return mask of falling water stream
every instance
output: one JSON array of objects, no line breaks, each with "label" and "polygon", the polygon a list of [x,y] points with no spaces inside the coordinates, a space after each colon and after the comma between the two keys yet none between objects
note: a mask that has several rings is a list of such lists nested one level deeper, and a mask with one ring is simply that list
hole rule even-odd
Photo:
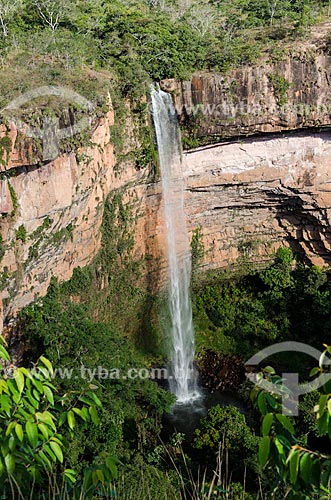
[{"label": "falling water stream", "polygon": [[170,376],[169,381],[170,389],[175,395],[178,403],[186,403],[193,401],[199,397],[194,366],[194,357],[195,351],[190,292],[191,264],[190,247],[184,208],[184,184],[182,172],[181,153],[181,141],[177,118],[171,96],[167,93],[153,87],[151,91],[152,109],[158,149],[165,219],[169,277],[169,306],[171,321],[170,344]]}]

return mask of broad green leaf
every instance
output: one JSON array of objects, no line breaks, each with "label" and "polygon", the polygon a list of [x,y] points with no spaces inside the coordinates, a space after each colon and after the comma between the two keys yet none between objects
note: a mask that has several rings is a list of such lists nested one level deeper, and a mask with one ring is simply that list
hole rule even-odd
[{"label": "broad green leaf", "polygon": [[0,456],[2,455],[3,457],[7,455],[9,451],[8,444],[8,440],[3,440],[0,445],[0,452],[1,450]]},{"label": "broad green leaf", "polygon": [[29,441],[32,447],[34,448],[37,446],[38,442],[38,429],[36,424],[31,422],[27,422],[26,425],[26,431],[28,438]]},{"label": "broad green leaf", "polygon": [[328,412],[329,411],[325,412],[324,412],[321,417],[317,420],[317,425],[320,435],[322,436],[328,433],[328,429],[330,416]]},{"label": "broad green leaf", "polygon": [[1,409],[8,415],[6,416],[10,416],[12,405],[12,401],[9,395],[1,395],[0,401]]},{"label": "broad green leaf", "polygon": [[35,378],[43,382],[47,380],[48,380],[49,376],[49,371],[44,367],[39,365],[38,367],[38,371],[35,374]]},{"label": "broad green leaf", "polygon": [[276,373],[273,367],[269,366],[265,366],[267,367],[263,368],[263,371],[270,374],[274,374]]},{"label": "broad green leaf", "polygon": [[72,469],[65,469],[63,473],[65,478],[68,479],[71,484],[74,484],[76,481],[76,476],[75,478],[76,472]]},{"label": "broad green leaf", "polygon": [[98,486],[97,485],[99,481],[98,474],[97,476],[97,471],[93,471],[92,474],[92,482],[94,486]]},{"label": "broad green leaf", "polygon": [[[51,469],[52,468],[52,464],[47,456],[43,450],[40,450],[38,453],[37,457],[39,457],[41,462],[43,466],[43,467]],[[54,458],[55,460],[55,455]]]},{"label": "broad green leaf", "polygon": [[44,447],[45,452],[47,452],[47,453],[51,459],[55,464],[56,460],[56,456],[55,454],[48,444],[45,444]]},{"label": "broad green leaf", "polygon": [[293,485],[296,483],[298,475],[300,456],[300,454],[298,450],[297,450],[293,452],[289,461],[290,473],[290,480]]},{"label": "broad green leaf", "polygon": [[10,361],[10,357],[6,349],[1,345],[0,346],[0,358],[6,361]]},{"label": "broad green leaf", "polygon": [[17,436],[20,442],[21,441],[22,443],[24,435],[22,425],[18,423],[16,423],[15,427],[15,431]]},{"label": "broad green leaf", "polygon": [[63,454],[61,448],[57,442],[51,441],[50,442],[50,446],[51,448],[55,454],[57,458],[60,462],[61,464],[63,461]]},{"label": "broad green leaf", "polygon": [[29,414],[30,415],[34,414],[34,413],[36,409],[33,405],[31,405],[29,401],[27,400],[29,399],[24,399],[23,404],[24,402],[25,410],[27,410]]},{"label": "broad green leaf", "polygon": [[22,408],[18,408],[17,412],[15,413],[15,417],[21,419],[25,421],[32,415],[26,411]]},{"label": "broad green leaf", "polygon": [[24,367],[20,367],[20,372],[21,370],[22,374],[24,374],[27,379],[31,379],[32,377],[31,373]]},{"label": "broad green leaf", "polygon": [[91,397],[93,401],[94,401],[97,406],[102,407],[102,404],[100,400],[94,392],[89,391],[85,394],[90,397]]},{"label": "broad green leaf", "polygon": [[50,374],[53,374],[54,372],[52,364],[48,359],[43,356],[42,356],[39,358],[41,362],[45,365],[48,370]]},{"label": "broad green leaf", "polygon": [[8,441],[8,446],[10,451],[13,452],[15,449],[17,441],[15,437],[15,435],[11,435]]},{"label": "broad green leaf", "polygon": [[36,388],[38,391],[38,392],[42,394],[43,392],[43,387],[41,382],[34,377],[31,380],[33,384]]},{"label": "broad green leaf", "polygon": [[320,372],[320,368],[318,367],[314,367],[310,372],[310,377],[312,377],[318,373]]},{"label": "broad green leaf", "polygon": [[41,396],[39,392],[35,389],[33,389],[32,392],[33,397],[38,401],[40,401],[40,396]]},{"label": "broad green leaf", "polygon": [[89,409],[89,411],[92,421],[95,425],[98,425],[99,421],[98,415],[95,407],[93,406],[92,405]]},{"label": "broad green leaf", "polygon": [[20,394],[22,394],[24,387],[24,376],[20,369],[18,369],[14,371],[14,378],[16,382],[16,384]]},{"label": "broad green leaf", "polygon": [[259,462],[262,468],[263,467],[264,467],[268,459],[270,450],[270,440],[269,436],[264,436],[261,440],[259,446]]},{"label": "broad green leaf", "polygon": [[0,379],[0,394],[4,393],[6,394],[10,393],[9,392],[8,386],[6,381],[2,379]]},{"label": "broad green leaf", "polygon": [[52,414],[50,412],[46,411],[45,411],[41,413],[39,412],[37,412],[35,416],[36,416],[37,420],[44,423],[48,425],[55,431],[56,431],[56,428],[54,423]]},{"label": "broad green leaf", "polygon": [[39,423],[37,424],[38,428],[46,440],[47,440],[50,434],[49,432],[49,428],[43,423]]},{"label": "broad green leaf", "polygon": [[301,458],[300,461],[300,474],[305,484],[310,484],[310,479],[311,469],[312,463],[311,458],[309,453],[304,453]]},{"label": "broad green leaf", "polygon": [[276,417],[278,420],[286,430],[288,430],[291,434],[295,434],[295,430],[292,424],[288,418],[285,415],[281,414],[276,414]]},{"label": "broad green leaf", "polygon": [[[45,380],[43,384],[48,387],[52,389],[52,391],[56,391],[57,388],[48,380],[46,382]],[[66,402],[67,396],[67,395],[65,395],[64,399]],[[73,394],[76,391],[72,391]]]},{"label": "broad green leaf", "polygon": [[[20,394],[16,382],[14,385],[13,380],[8,380],[7,383],[7,385],[9,389],[13,396],[15,403],[18,403],[19,401],[19,396]],[[15,397],[16,395],[16,399]]]},{"label": "broad green leaf", "polygon": [[90,406],[94,404],[94,401],[90,399],[85,396],[81,396],[78,400]]},{"label": "broad green leaf", "polygon": [[328,397],[328,395],[321,395],[319,400],[318,417],[319,419],[323,414],[327,403]]},{"label": "broad green leaf", "polygon": [[117,465],[116,467],[115,459],[112,457],[108,457],[106,460],[106,464],[108,468],[111,473],[112,479],[117,479]]},{"label": "broad green leaf", "polygon": [[61,412],[58,422],[58,427],[60,427],[64,424],[63,423],[67,421],[67,412],[63,412],[62,414]]},{"label": "broad green leaf", "polygon": [[265,436],[269,435],[269,433],[271,426],[273,422],[273,414],[271,413],[269,413],[265,415],[265,416],[262,423],[262,432],[263,436]]},{"label": "broad green leaf", "polygon": [[89,416],[88,409],[85,407],[84,406],[81,410],[81,416],[85,421],[89,421]]},{"label": "broad green leaf", "polygon": [[4,459],[7,471],[11,474],[14,472],[15,468],[15,459],[13,455],[9,454],[7,454]]},{"label": "broad green leaf", "polygon": [[331,414],[331,399],[329,399],[327,405],[329,414]]},{"label": "broad green leaf", "polygon": [[54,399],[52,391],[48,386],[44,385],[43,386],[44,393],[49,403],[53,406],[54,404]]},{"label": "broad green leaf", "polygon": [[277,401],[276,401],[274,397],[269,394],[266,394],[266,401],[268,402],[272,409],[277,409],[279,405]]},{"label": "broad green leaf", "polygon": [[67,415],[67,417],[69,428],[73,430],[75,426],[75,419],[74,412],[71,410],[70,410]]},{"label": "broad green leaf", "polygon": [[59,439],[63,437],[59,434],[57,436],[53,436],[51,437],[51,441],[57,442],[60,446],[63,446],[63,443],[61,439]]},{"label": "broad green leaf", "polygon": [[30,390],[28,390],[30,389],[26,390],[25,394],[27,397],[32,406],[36,409],[38,408],[39,404],[37,400],[33,397]]},{"label": "broad green leaf", "polygon": [[9,423],[6,430],[5,435],[8,436],[9,436],[12,431],[13,430],[15,426],[15,422],[13,421]]},{"label": "broad green leaf", "polygon": [[311,483],[318,487],[319,487],[320,483],[321,467],[320,463],[318,459],[315,459],[312,464],[311,471]]},{"label": "broad green leaf", "polygon": [[86,469],[88,470],[85,470],[83,482],[83,490],[87,491],[89,488],[91,483],[92,473],[91,469]]},{"label": "broad green leaf", "polygon": [[104,475],[101,469],[96,469],[96,473],[98,478],[101,483],[104,483]]},{"label": "broad green leaf", "polygon": [[261,391],[258,397],[258,406],[260,411],[262,415],[265,415],[267,412],[266,398],[264,393],[262,392]]},{"label": "broad green leaf", "polygon": [[285,455],[284,448],[282,444],[277,437],[274,439],[274,443],[277,449],[278,454],[284,459]]},{"label": "broad green leaf", "polygon": [[79,416],[79,417],[83,419],[82,420],[86,421],[86,414],[85,416],[81,409],[77,408],[73,408],[73,412]]}]

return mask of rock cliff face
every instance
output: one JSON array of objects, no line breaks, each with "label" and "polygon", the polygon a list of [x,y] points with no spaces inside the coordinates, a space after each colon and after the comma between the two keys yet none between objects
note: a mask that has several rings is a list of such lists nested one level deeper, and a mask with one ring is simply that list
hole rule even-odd
[{"label": "rock cliff face", "polygon": [[164,80],[161,84],[162,88],[172,93],[177,111],[181,122],[191,139],[204,139],[207,143],[216,138],[225,138],[319,126],[329,126],[331,122],[331,58],[329,46],[324,36],[330,28],[328,24],[314,31],[308,41],[295,45],[290,49],[280,49],[273,55],[268,55],[261,59],[257,65],[238,68],[226,74],[198,73],[189,81]]},{"label": "rock cliff face", "polygon": [[331,262],[331,230],[330,226],[331,208],[331,133],[326,131],[313,133],[305,132],[224,143],[211,147],[201,148],[185,153],[184,174],[187,180],[186,209],[191,230],[200,226],[205,247],[204,266],[209,267],[221,267],[235,262],[240,256],[256,262],[262,262],[281,245],[290,245],[295,253],[301,254],[306,261],[323,266]]},{"label": "rock cliff face", "polygon": [[28,139],[20,146],[17,141],[17,131],[13,126],[9,132],[3,128],[2,137],[10,138],[11,147],[5,152],[6,160],[0,180],[1,211],[0,220],[2,257],[0,271],[2,295],[0,303],[0,318],[9,318],[24,306],[46,293],[52,275],[58,276],[60,280],[66,280],[70,278],[75,267],[88,265],[97,253],[101,239],[100,229],[103,213],[103,204],[110,191],[128,187],[125,197],[130,200],[136,194],[130,192],[129,186],[133,184],[137,187],[146,174],[135,169],[133,162],[125,162],[125,168],[120,171],[116,168],[113,144],[110,139],[110,130],[115,118],[111,109],[106,116],[100,120],[91,137],[90,146],[82,148],[74,153],[62,155],[53,161],[42,164],[32,164],[29,153],[30,149]]},{"label": "rock cliff face", "polygon": [[331,123],[331,57],[325,35],[331,27],[327,24],[314,30],[310,38],[302,46],[295,43],[291,49],[279,51],[274,57],[266,56],[256,66],[239,68],[226,74],[198,73],[189,81],[166,80],[160,83],[163,89],[171,92],[183,131],[186,148],[201,144],[200,148],[186,151],[184,173],[187,179],[186,209],[191,230],[201,225],[205,249],[204,266],[219,267],[235,262],[241,256],[257,261],[262,261],[284,242],[303,255],[305,260],[321,265],[330,264],[330,206],[331,145],[329,127]]},{"label": "rock cliff face", "polygon": [[[181,122],[190,127],[190,138],[205,138],[205,142],[214,142],[222,136],[223,142],[185,151],[183,162],[183,173],[187,185],[185,203],[190,234],[200,226],[204,248],[203,268],[219,268],[232,264],[244,257],[257,263],[266,261],[280,245],[288,244],[307,261],[321,265],[331,263],[331,168],[331,133],[326,126],[331,125],[330,112],[331,59],[321,41],[308,50],[289,54],[281,61],[265,63],[255,68],[241,68],[226,76],[203,74],[197,75],[189,82],[165,81],[163,87],[172,91]],[[52,162],[36,163],[33,159],[32,145],[28,142],[19,142],[16,129],[0,128],[0,142],[4,159],[0,175],[1,284],[2,294],[0,317],[10,318],[18,310],[46,292],[51,276],[56,275],[62,280],[69,279],[75,267],[89,264],[98,251],[104,200],[111,192],[121,190],[123,201],[134,206],[135,257],[150,262],[153,270],[153,287],[162,283],[166,268],[165,253],[165,229],[160,184],[147,169],[137,169],[131,157],[119,166],[116,162],[110,131],[115,118],[111,109],[94,130],[90,145],[70,154],[64,154]],[[137,149],[133,133],[126,129],[130,149]],[[222,114],[226,104],[233,106],[232,111]],[[196,104],[202,112],[194,113]]]}]

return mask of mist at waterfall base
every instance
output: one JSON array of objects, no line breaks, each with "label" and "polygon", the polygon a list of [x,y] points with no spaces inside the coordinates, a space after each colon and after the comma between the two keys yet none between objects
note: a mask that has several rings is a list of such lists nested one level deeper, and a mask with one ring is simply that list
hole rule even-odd
[{"label": "mist at waterfall base", "polygon": [[197,374],[194,364],[194,358],[195,350],[191,300],[190,296],[191,258],[189,239],[184,208],[184,185],[181,160],[181,139],[175,109],[170,95],[162,90],[151,87],[151,93],[152,111],[158,150],[164,211],[168,264],[168,297],[170,317],[171,321],[169,346],[170,370],[169,386],[170,390],[176,397],[177,404],[185,404],[195,401],[201,396],[197,386]]}]

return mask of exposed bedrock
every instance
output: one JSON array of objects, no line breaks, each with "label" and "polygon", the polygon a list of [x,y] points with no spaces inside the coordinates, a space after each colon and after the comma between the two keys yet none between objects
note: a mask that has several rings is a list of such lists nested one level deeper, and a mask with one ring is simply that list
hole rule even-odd
[{"label": "exposed bedrock", "polygon": [[267,54],[254,66],[245,66],[232,70],[226,74],[203,72],[196,73],[189,81],[163,80],[160,87],[172,93],[178,115],[187,135],[193,138],[208,141],[225,138],[319,126],[329,126],[331,122],[331,55],[327,35],[331,27],[329,22],[312,31],[311,35],[307,40],[294,43],[291,48],[280,47],[274,55]]},{"label": "exposed bedrock", "polygon": [[[323,266],[331,263],[331,173],[331,122],[329,108],[331,101],[331,60],[321,40],[302,51],[298,50],[284,56],[284,60],[271,63],[265,62],[255,68],[240,68],[227,75],[207,74],[196,75],[190,82],[165,81],[162,86],[172,92],[182,122],[195,127],[191,135],[212,142],[222,138],[223,142],[185,151],[183,161],[183,174],[186,182],[185,205],[190,236],[200,227],[204,246],[203,269],[220,268],[236,263],[243,257],[257,263],[265,263],[280,245],[289,245],[308,262]],[[114,118],[112,109],[96,126],[89,144],[47,163],[36,159],[30,142],[18,137],[15,129],[0,128],[0,143],[3,159],[0,180],[1,213],[0,218],[0,272],[1,284],[0,316],[8,320],[20,309],[46,293],[51,276],[58,276],[60,280],[69,279],[75,267],[89,264],[99,250],[104,202],[107,196],[120,190],[123,201],[133,206],[135,239],[134,258],[144,259],[148,286],[152,289],[163,284],[166,270],[165,251],[165,230],[160,185],[151,171],[137,168],[133,152],[139,153],[139,144],[135,138],[134,121],[129,119],[123,134],[127,141],[126,158],[120,165],[115,156],[111,133]],[[259,104],[259,112],[232,116],[232,121],[219,115],[201,114],[194,116],[192,105],[216,106],[225,102],[249,111],[248,105]],[[288,112],[280,103],[280,99],[287,100]],[[282,77],[291,84],[284,87]]]},{"label": "exposed bedrock", "polygon": [[190,229],[201,226],[205,250],[204,263],[206,267],[222,267],[234,262],[241,256],[245,256],[256,262],[263,261],[282,244],[290,245],[294,251],[300,253],[306,261],[322,265],[329,264],[331,259],[331,231],[330,227],[331,189],[330,161],[331,157],[331,133],[327,131],[312,133],[300,132],[293,134],[249,139],[201,148],[186,153],[184,172],[187,180],[186,207]]}]

